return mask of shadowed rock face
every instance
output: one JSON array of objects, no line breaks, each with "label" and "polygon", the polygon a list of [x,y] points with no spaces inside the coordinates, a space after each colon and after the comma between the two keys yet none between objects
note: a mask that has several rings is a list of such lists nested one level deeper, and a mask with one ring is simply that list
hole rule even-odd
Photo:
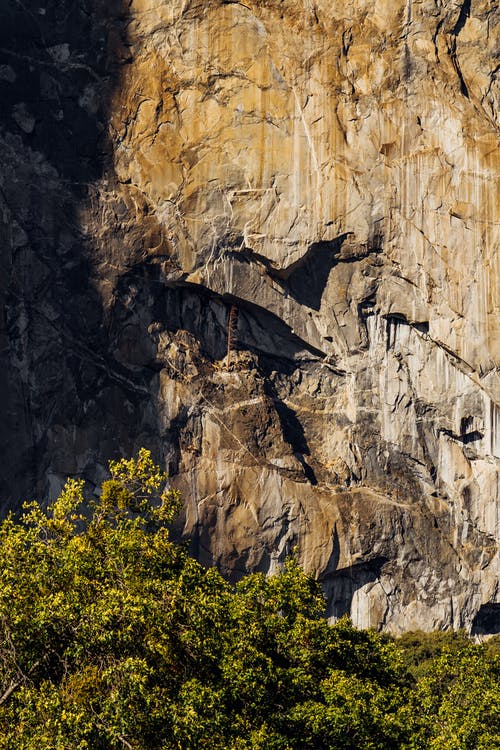
[{"label": "shadowed rock face", "polygon": [[[133,0],[125,2],[40,0],[0,10],[1,297],[2,307],[0,387],[2,400],[0,488],[4,510],[26,495],[53,496],[69,474],[100,482],[108,459],[147,446],[168,469],[185,500],[184,531],[196,555],[234,579],[251,570],[274,571],[295,547],[302,562],[322,580],[331,618],[350,612],[355,624],[392,629],[466,627],[482,633],[498,628],[498,464],[500,453],[498,182],[498,89],[494,56],[498,11],[485,0],[457,6],[383,0],[351,3],[249,0],[243,3]],[[226,363],[228,316],[234,308],[231,362]]]}]

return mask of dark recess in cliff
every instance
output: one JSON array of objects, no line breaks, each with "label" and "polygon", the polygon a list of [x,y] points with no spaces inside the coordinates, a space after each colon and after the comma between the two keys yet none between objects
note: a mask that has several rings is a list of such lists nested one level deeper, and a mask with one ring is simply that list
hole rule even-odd
[{"label": "dark recess in cliff", "polygon": [[[44,4],[30,0],[24,3],[4,2],[0,11],[0,132],[3,169],[0,199],[6,222],[0,226],[2,251],[0,281],[0,302],[3,314],[0,361],[0,399],[3,406],[0,427],[0,497],[3,507],[17,506],[22,498],[44,490],[47,453],[58,427],[81,424],[89,399],[108,389],[110,382],[103,313],[93,280],[93,250],[80,221],[80,210],[89,199],[91,185],[103,175],[108,157],[107,114],[114,87],[119,84],[121,63],[126,60],[126,13],[121,0],[87,0],[77,3],[61,0]],[[67,470],[77,470],[76,461]]]}]

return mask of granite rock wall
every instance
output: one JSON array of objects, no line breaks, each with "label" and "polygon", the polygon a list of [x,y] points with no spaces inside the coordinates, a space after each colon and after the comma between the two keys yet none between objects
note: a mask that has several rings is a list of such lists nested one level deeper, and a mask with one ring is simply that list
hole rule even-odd
[{"label": "granite rock wall", "polygon": [[487,0],[448,1],[226,0],[60,0],[56,4],[37,0],[0,10],[0,123],[1,361],[0,488],[4,510],[26,495],[54,496],[68,474],[86,477],[92,487],[104,477],[107,460],[146,445],[165,466],[186,501],[181,532],[190,537],[193,554],[234,579],[251,570],[275,571],[291,551],[323,582],[331,618],[350,612],[355,624],[401,631],[413,628],[465,627],[479,633],[499,630],[500,292],[499,246],[498,55],[500,11]]}]

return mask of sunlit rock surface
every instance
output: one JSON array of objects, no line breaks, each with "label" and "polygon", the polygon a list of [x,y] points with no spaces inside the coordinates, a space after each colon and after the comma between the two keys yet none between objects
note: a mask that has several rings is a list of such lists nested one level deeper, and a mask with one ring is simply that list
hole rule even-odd
[{"label": "sunlit rock surface", "polygon": [[0,114],[1,297],[2,493],[4,508],[15,506],[24,494],[54,495],[68,474],[99,482],[108,459],[146,445],[165,464],[185,499],[184,529],[196,556],[234,578],[253,570],[275,571],[292,550],[324,584],[330,618],[350,613],[355,624],[399,630],[462,626],[479,633],[499,630],[498,542],[499,524],[500,397],[498,69],[499,11],[487,0],[452,2],[246,0],[242,2],[171,0],[37,2],[1,9]]}]

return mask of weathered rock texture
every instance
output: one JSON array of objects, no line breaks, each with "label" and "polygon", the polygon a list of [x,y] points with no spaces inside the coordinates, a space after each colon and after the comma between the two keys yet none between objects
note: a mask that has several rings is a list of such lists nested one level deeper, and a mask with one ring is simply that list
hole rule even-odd
[{"label": "weathered rock texture", "polygon": [[[498,582],[500,403],[498,68],[499,10],[490,1],[314,0],[159,0],[48,2],[38,0],[2,9],[1,85],[2,331],[0,383],[4,411],[0,431],[4,507],[15,505],[21,493],[55,494],[66,476],[78,474],[97,484],[109,458],[146,444],[166,464],[185,501],[185,527],[196,556],[234,578],[249,570],[274,570],[293,549],[324,584],[330,617],[350,612],[356,624],[400,630],[455,626],[489,633],[499,629],[500,592]],[[226,360],[229,310],[234,309],[231,360]]]}]

